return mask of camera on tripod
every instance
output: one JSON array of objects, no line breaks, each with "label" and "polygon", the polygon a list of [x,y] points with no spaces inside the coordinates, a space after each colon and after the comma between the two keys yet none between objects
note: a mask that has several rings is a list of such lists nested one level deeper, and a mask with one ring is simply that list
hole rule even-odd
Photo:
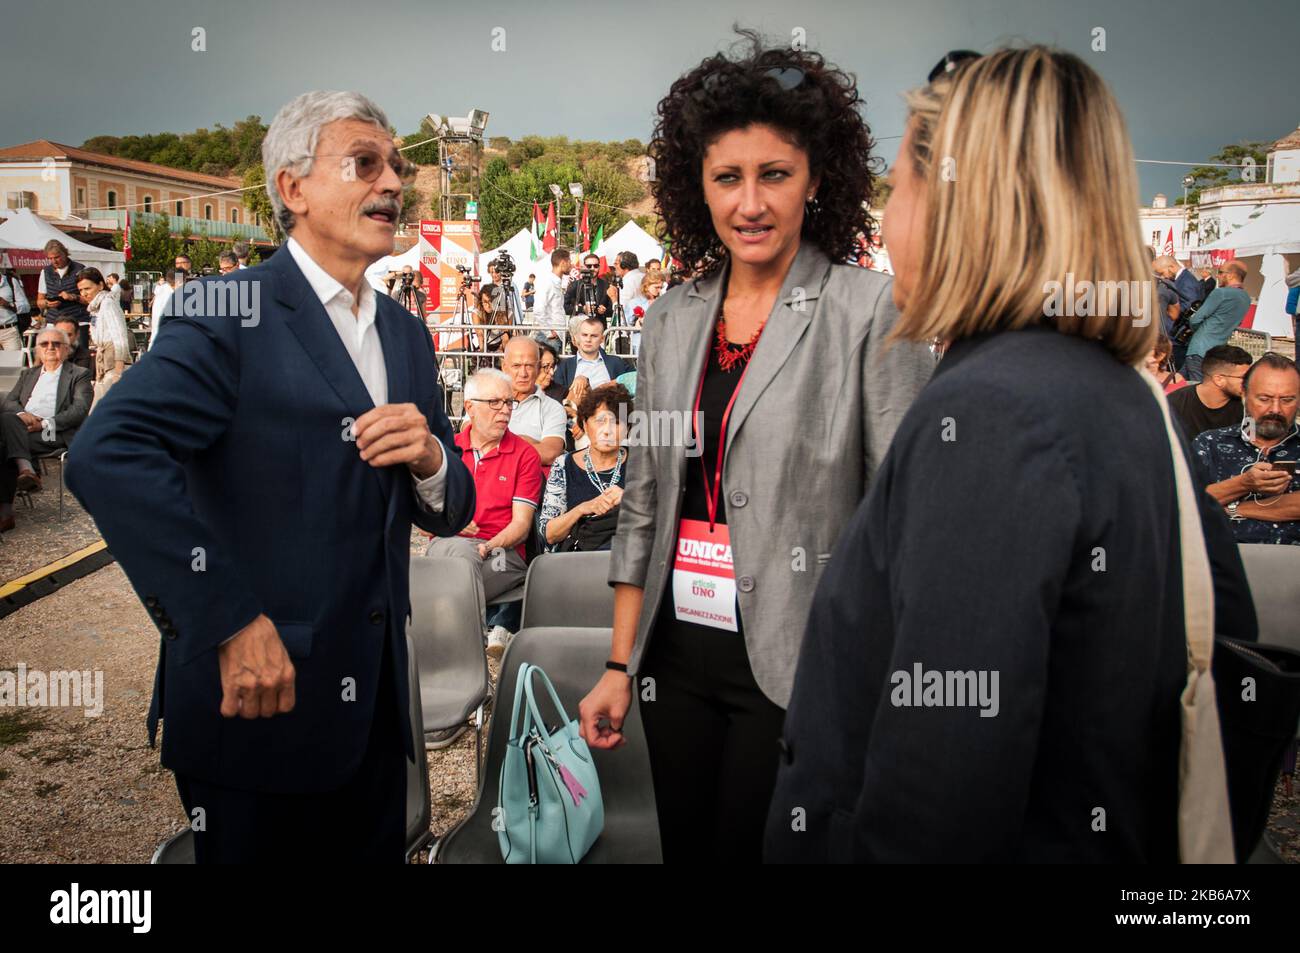
[{"label": "camera on tripod", "polygon": [[515,262],[508,252],[501,251],[494,260],[493,264],[497,272],[503,283],[508,284],[513,277],[516,270]]}]

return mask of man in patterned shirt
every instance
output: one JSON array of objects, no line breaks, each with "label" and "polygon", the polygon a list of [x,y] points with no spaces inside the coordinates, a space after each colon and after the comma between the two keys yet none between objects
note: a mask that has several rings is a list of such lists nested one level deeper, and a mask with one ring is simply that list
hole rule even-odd
[{"label": "man in patterned shirt", "polygon": [[1246,417],[1241,425],[1206,431],[1195,438],[1192,447],[1199,478],[1213,497],[1226,508],[1238,543],[1300,544],[1300,475],[1296,474],[1300,451],[1300,427],[1296,425],[1297,401],[1300,397],[1300,371],[1292,360],[1268,352],[1253,365],[1243,381]]}]

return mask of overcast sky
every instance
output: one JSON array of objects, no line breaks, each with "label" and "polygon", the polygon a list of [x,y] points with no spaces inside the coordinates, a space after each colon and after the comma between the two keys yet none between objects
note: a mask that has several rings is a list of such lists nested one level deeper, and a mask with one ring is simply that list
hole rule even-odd
[{"label": "overcast sky", "polygon": [[[1300,21],[1295,0],[1257,0],[1233,6],[1201,0],[1166,5],[1145,0],[797,0],[656,0],[579,4],[561,0],[293,0],[115,0],[111,3],[45,0],[9,5],[3,18],[4,54],[0,61],[3,146],[41,138],[77,145],[93,135],[186,131],[259,114],[267,122],[295,94],[314,88],[354,88],[376,99],[401,133],[412,132],[426,112],[464,116],[474,106],[490,112],[488,135],[556,135],[592,139],[648,138],[655,105],[677,76],[731,41],[731,22],[760,29],[777,42],[788,42],[795,28],[805,30],[808,46],[857,76],[881,156],[893,162],[904,120],[900,91],[919,82],[945,51],[961,47],[987,51],[1009,41],[1049,42],[1080,54],[1109,81],[1126,113],[1138,158],[1200,161],[1230,141],[1278,139],[1300,125]],[[1157,191],[1180,196],[1182,168],[1146,165],[1140,167],[1143,202]],[[1105,28],[1106,52],[1091,51],[1093,28]],[[193,51],[192,30],[206,30],[206,52]]]}]

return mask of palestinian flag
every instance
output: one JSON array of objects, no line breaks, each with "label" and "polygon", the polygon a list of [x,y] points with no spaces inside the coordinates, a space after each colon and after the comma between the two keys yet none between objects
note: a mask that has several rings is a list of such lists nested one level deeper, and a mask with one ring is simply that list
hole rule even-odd
[{"label": "palestinian flag", "polygon": [[530,259],[535,262],[542,256],[541,246],[544,229],[544,218],[535,200],[534,202],[532,220],[530,227]]}]

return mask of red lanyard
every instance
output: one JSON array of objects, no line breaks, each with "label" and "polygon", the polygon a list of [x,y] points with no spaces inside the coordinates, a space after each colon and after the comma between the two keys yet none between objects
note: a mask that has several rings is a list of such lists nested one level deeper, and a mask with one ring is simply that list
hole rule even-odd
[{"label": "red lanyard", "polygon": [[[702,472],[706,497],[706,504],[709,521],[709,531],[713,532],[715,526],[724,458],[727,426],[731,412],[752,362],[752,354],[729,400],[722,416],[713,486],[710,488],[708,475],[702,464]],[[699,409],[704,383],[712,356],[711,348],[700,381],[694,403],[692,419],[693,429],[697,446],[702,447],[702,437],[699,424]]]}]

